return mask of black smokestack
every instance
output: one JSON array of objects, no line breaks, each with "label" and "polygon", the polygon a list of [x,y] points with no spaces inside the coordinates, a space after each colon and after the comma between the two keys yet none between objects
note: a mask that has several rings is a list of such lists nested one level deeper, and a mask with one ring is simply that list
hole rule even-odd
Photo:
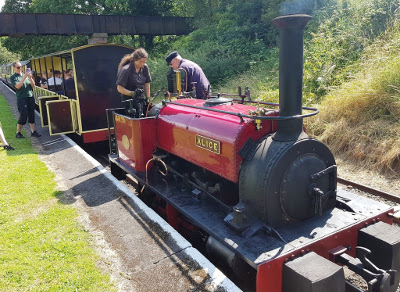
[{"label": "black smokestack", "polygon": [[[302,114],[302,92],[303,70],[303,42],[304,28],[311,17],[303,14],[291,15],[281,16],[274,19],[273,23],[280,31],[279,87],[279,94],[280,116],[293,116]],[[303,121],[302,118],[283,120],[278,121],[278,129],[273,140],[282,141],[291,141],[296,140],[302,135],[306,135],[303,131]]]}]

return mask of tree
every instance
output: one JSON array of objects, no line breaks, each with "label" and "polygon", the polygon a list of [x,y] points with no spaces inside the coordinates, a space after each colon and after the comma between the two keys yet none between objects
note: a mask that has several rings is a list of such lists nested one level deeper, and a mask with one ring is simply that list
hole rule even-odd
[{"label": "tree", "polygon": [[13,53],[9,51],[0,44],[0,64],[7,64],[12,62],[17,61],[21,58],[20,57],[18,54]]}]

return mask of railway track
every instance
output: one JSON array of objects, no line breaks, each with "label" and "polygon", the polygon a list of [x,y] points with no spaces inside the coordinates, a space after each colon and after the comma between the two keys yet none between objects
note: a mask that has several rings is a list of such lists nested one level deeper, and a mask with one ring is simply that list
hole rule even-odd
[{"label": "railway track", "polygon": [[[338,183],[342,184],[346,186],[350,186],[360,191],[377,197],[383,199],[388,200],[394,203],[399,204],[400,204],[400,196],[396,196],[396,195],[385,192],[359,183],[342,178],[337,178]],[[399,206],[393,215],[393,217],[395,222],[400,225],[400,210]]]},{"label": "railway track", "polygon": [[346,179],[337,177],[337,179],[339,183],[351,186],[357,189],[368,193],[377,196],[390,200],[397,203],[400,203],[400,197],[392,194],[375,189]]}]

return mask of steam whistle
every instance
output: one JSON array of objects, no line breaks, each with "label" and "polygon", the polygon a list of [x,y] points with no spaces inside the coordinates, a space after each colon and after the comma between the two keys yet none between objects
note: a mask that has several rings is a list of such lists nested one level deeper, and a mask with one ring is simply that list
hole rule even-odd
[{"label": "steam whistle", "polygon": [[258,102],[256,110],[252,111],[251,109],[248,113],[248,114],[254,116],[255,118],[255,126],[257,131],[259,131],[262,127],[262,120],[256,117],[260,117],[265,116],[266,112],[265,108],[260,107],[259,103]]}]

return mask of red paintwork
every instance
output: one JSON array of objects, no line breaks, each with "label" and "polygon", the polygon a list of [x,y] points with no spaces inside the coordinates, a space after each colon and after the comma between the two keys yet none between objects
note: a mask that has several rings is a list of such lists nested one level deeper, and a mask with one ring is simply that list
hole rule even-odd
[{"label": "red paintwork", "polygon": [[[159,204],[154,204],[153,207],[159,215],[163,218],[168,221],[169,225],[170,225],[176,230],[182,234],[194,234],[196,231],[196,227],[191,223],[186,220],[185,217],[180,214],[172,205],[168,203],[164,205],[163,203]],[[162,198],[161,197],[157,197],[156,202],[161,203],[159,202],[164,202]]]},{"label": "red paintwork", "polygon": [[339,246],[352,247],[347,253],[355,258],[355,252],[357,244],[358,234],[358,230],[376,222],[377,221],[382,221],[388,224],[393,224],[393,219],[386,215],[394,210],[386,212],[355,225],[347,227],[341,231],[309,245],[305,246],[290,253],[282,255],[258,266],[256,289],[257,292],[282,292],[282,272],[283,264],[288,261],[304,254],[310,251],[313,251],[324,258],[329,259],[329,251]]},{"label": "red paintwork", "polygon": [[[245,119],[242,124],[240,118],[236,116],[209,111],[205,109],[197,109],[176,105],[169,104],[161,109],[160,113],[157,120],[157,133],[158,147],[167,151],[236,183],[238,182],[239,170],[242,159],[238,152],[249,137],[255,141],[276,130],[276,122],[264,120],[260,131],[256,131],[254,119]],[[220,141],[221,149],[221,153],[217,154],[205,149],[196,146],[195,142],[196,134],[215,140]],[[249,110],[255,110],[254,106],[238,104],[229,105],[228,104],[211,107],[215,109],[238,113],[247,114]],[[182,99],[175,102],[202,107],[205,100],[193,99]],[[268,115],[278,116],[278,111],[271,111]]]},{"label": "red paintwork", "polygon": [[91,143],[95,142],[104,141],[108,140],[108,129],[106,129],[104,130],[91,132],[87,132],[82,134],[84,144],[85,143]]},{"label": "red paintwork", "polygon": [[171,204],[167,203],[166,206],[166,211],[168,222],[175,230],[178,230],[179,224],[178,216],[178,212]]},{"label": "red paintwork", "polygon": [[156,132],[155,127],[156,125],[155,118],[134,119],[121,115],[115,114],[115,121],[116,137],[118,148],[118,155],[120,160],[124,163],[137,171],[143,172],[146,171],[146,163],[152,158],[152,154],[156,146]]}]

